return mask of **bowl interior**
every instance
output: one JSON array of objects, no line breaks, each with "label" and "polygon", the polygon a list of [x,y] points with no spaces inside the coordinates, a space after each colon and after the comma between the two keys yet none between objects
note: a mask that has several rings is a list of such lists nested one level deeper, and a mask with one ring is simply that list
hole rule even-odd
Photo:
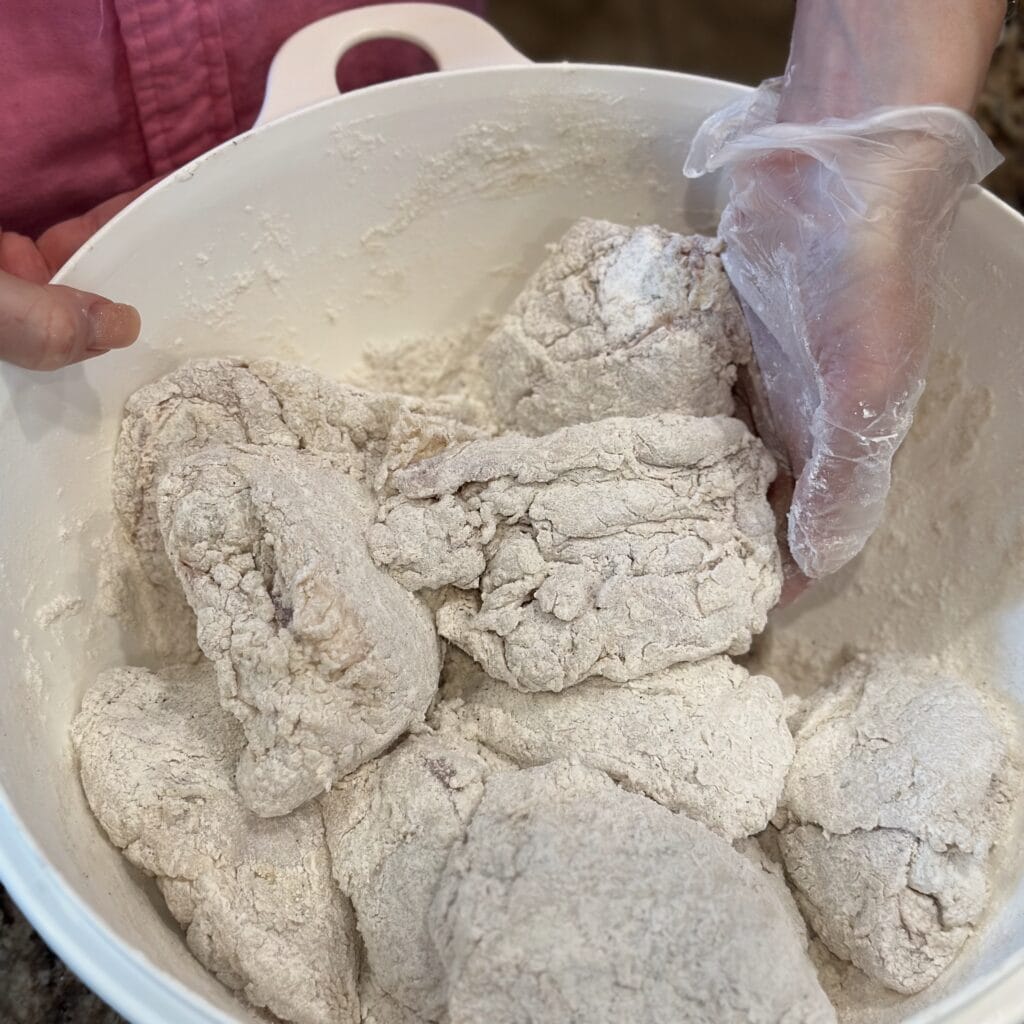
[{"label": "bowl interior", "polygon": [[[73,767],[67,729],[84,690],[104,667],[149,659],[144,644],[101,611],[96,585],[111,520],[110,465],[121,409],[128,394],[189,358],[210,355],[272,355],[343,373],[365,349],[468,328],[480,314],[502,310],[554,239],[583,214],[689,230],[713,228],[722,197],[720,182],[686,182],[680,172],[689,140],[706,113],[741,94],[740,87],[668,73],[592,67],[527,67],[445,74],[383,86],[322,105],[226,145],[174,175],[92,240],[62,275],[64,280],[138,305],[146,332],[134,349],[47,376],[0,368],[0,452],[5,529],[0,534],[0,619],[8,633],[0,653],[0,782],[4,794],[0,864],[6,882],[50,940],[84,978],[134,1020],[253,1020],[189,955],[159,903],[110,846],[87,810]],[[790,689],[807,690],[851,647],[941,652],[971,676],[1024,700],[1024,575],[1021,571],[1024,439],[1018,423],[1024,367],[1024,287],[1024,222],[979,190],[964,202],[949,249],[933,374],[911,439],[899,456],[890,517],[863,557],[799,606],[777,617],[755,654]],[[1011,895],[948,988],[963,994],[1024,951],[1024,892],[1015,869],[1002,882]],[[921,1020],[957,1020],[951,1004]]]}]

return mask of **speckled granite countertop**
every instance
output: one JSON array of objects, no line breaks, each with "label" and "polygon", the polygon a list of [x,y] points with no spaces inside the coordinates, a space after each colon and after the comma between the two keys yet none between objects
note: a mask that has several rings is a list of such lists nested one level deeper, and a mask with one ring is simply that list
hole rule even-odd
[{"label": "speckled granite countertop", "polygon": [[1007,161],[986,180],[987,187],[1024,212],[1024,21],[1019,21],[1007,30],[1003,44],[997,52],[989,76],[985,92],[979,105],[978,116],[983,126],[1005,157]]},{"label": "speckled granite countertop", "polygon": [[21,915],[5,892],[0,888],[0,1020],[5,1024],[122,1024],[122,1019],[82,985],[49,950]]},{"label": "speckled granite countertop", "polygon": [[[722,37],[732,26],[715,22],[718,10],[692,14],[691,20],[699,21],[698,30],[674,35],[666,33],[656,14],[637,20],[630,0],[605,0],[593,3],[571,0],[491,0],[494,19],[524,51],[546,58],[561,57],[580,60],[621,60],[716,73],[684,53],[666,52],[666,39],[689,40],[699,43],[705,55],[718,44],[735,61],[739,52],[730,33],[728,47]],[[0,888],[0,1023],[5,1024],[122,1024],[122,1019],[80,984],[41,941]],[[979,109],[979,118],[1008,160],[988,181],[991,189],[1024,210],[1024,33],[1020,25],[1012,27],[994,62],[987,89]],[[759,78],[761,65],[777,51],[785,55],[788,1],[784,5],[766,0],[736,0],[729,8],[729,18],[738,18],[737,10],[749,3],[754,31],[749,44],[757,47],[757,58],[745,66],[756,69],[755,75],[741,75],[737,69],[718,68],[720,77]],[[587,29],[571,38],[562,35],[573,20]],[[573,41],[585,40],[585,49],[573,52]],[[676,0],[667,0],[651,8],[675,6]],[[550,39],[536,37],[550,28]]]}]

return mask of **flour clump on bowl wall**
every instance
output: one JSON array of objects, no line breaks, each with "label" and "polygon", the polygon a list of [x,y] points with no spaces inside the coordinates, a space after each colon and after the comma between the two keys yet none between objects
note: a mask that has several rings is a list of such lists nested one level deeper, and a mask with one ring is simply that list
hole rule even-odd
[{"label": "flour clump on bowl wall", "polygon": [[[186,363],[129,399],[115,458],[114,505],[140,577],[177,609],[199,647],[182,667],[156,646],[146,660],[166,669],[115,669],[95,682],[73,731],[89,805],[117,847],[155,879],[195,956],[229,987],[282,1020],[407,1024],[709,1022],[824,1024],[838,1019],[815,972],[830,978],[832,954],[903,993],[932,982],[983,923],[991,864],[1001,851],[1015,776],[1007,713],[970,685],[879,660],[855,666],[797,711],[774,679],[740,664],[780,596],[782,566],[768,493],[777,469],[762,442],[739,417],[732,387],[750,369],[750,340],[713,239],[584,219],[554,246],[508,311],[449,347],[376,356],[354,385],[289,362],[227,358]],[[910,765],[922,774],[894,795],[878,783]],[[948,729],[937,743],[904,728],[912,722]],[[903,918],[876,896],[895,887]]]}]

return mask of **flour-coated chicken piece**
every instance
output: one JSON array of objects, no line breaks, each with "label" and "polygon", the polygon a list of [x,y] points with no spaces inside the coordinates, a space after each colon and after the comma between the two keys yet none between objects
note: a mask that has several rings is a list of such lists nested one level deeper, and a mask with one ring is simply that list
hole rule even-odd
[{"label": "flour-coated chicken piece", "polygon": [[[272,391],[239,360],[216,359],[191,362],[137,391],[127,399],[115,449],[112,476],[112,497],[120,533],[118,544],[126,549],[111,570],[129,591],[121,602],[129,606],[155,607],[161,619],[176,625],[175,633],[188,637],[194,650],[194,620],[165,551],[156,510],[157,486],[172,462],[212,444],[244,443],[298,447],[298,440],[281,417],[281,408]],[[176,639],[169,653],[185,661],[189,646]]]},{"label": "flour-coated chicken piece", "polygon": [[482,350],[481,362],[502,427],[527,434],[544,434],[565,426],[615,416],[640,416],[666,411],[701,416],[731,415],[737,368],[751,360],[750,333],[721,261],[722,241],[697,235],[683,236],[654,226],[632,227],[584,218],[571,227],[526,285]]},{"label": "flour-coated chicken piece", "polygon": [[244,360],[223,358],[192,361],[133,393],[126,404],[114,459],[113,498],[118,520],[129,542],[137,549],[145,572],[153,584],[174,590],[178,587],[166,558],[156,511],[157,485],[172,463],[215,444],[246,444],[330,452],[336,465],[369,482],[384,468],[405,464],[422,454],[434,454],[452,440],[479,436],[477,431],[456,423],[458,409],[442,402],[425,403],[409,396],[369,392],[330,379],[306,367],[270,359]]},{"label": "flour-coated chicken piece", "polygon": [[982,919],[989,893],[988,876],[992,847],[1002,840],[1020,776],[1013,749],[1008,711],[979,689],[924,662],[908,658],[870,657],[849,663],[828,686],[809,697],[793,722],[797,750],[785,790],[778,840],[790,881],[809,923],[831,951],[890,988],[903,993],[916,993],[935,980],[956,956]]},{"label": "flour-coated chicken piece", "polygon": [[360,1013],[357,993],[358,949],[352,907],[334,885],[320,809],[313,803],[282,819],[264,820],[244,807],[234,785],[235,765],[246,742],[239,724],[218,703],[213,667],[205,663],[153,672],[139,668],[119,668],[104,673],[86,695],[72,730],[83,786],[93,812],[113,842],[134,866],[154,878],[196,958],[226,986],[242,994],[250,1003],[296,1024],[357,1024]]},{"label": "flour-coated chicken piece", "polygon": [[465,841],[451,855],[432,909],[432,934],[448,973],[449,1024],[620,1024],[627,1021],[648,1024],[832,1024],[836,1019],[805,951],[806,940],[765,872],[700,825],[641,796],[624,792],[601,773],[577,764],[558,763],[499,775],[489,779]]},{"label": "flour-coated chicken piece", "polygon": [[730,841],[761,832],[775,813],[794,753],[784,701],[776,682],[765,676],[752,676],[724,655],[693,664],[681,664],[621,685],[593,678],[560,693],[524,693],[489,678],[465,656],[452,653],[445,667],[445,715],[458,722],[463,732],[524,768],[574,756],[604,772],[626,789],[643,794],[672,810],[684,813]]},{"label": "flour-coated chicken piece", "polygon": [[462,587],[466,592],[448,591],[437,614],[438,632],[474,657],[490,676],[527,691],[560,690],[593,676],[624,683],[681,662],[746,651],[778,598],[782,579],[773,516],[765,495],[775,466],[760,442],[737,420],[724,417],[698,418],[666,414],[642,419],[612,419],[567,428],[538,439],[512,435],[464,443],[391,475],[378,523],[368,536],[375,559],[411,590]]},{"label": "flour-coated chicken piece", "polygon": [[159,516],[168,554],[197,617],[199,647],[215,663],[222,702],[241,721],[247,742],[238,767],[238,789],[252,811],[267,816],[288,813],[385,749],[423,716],[436,690],[440,671],[439,645],[429,610],[373,564],[363,538],[374,517],[374,504],[366,487],[325,456],[284,448],[211,447],[169,469],[159,487]]},{"label": "flour-coated chicken piece", "polygon": [[442,1020],[445,1007],[445,975],[428,933],[427,916],[451,849],[464,840],[468,824],[483,794],[485,781],[493,772],[511,770],[513,766],[452,729],[409,736],[396,749],[366,765],[338,783],[322,801],[328,840],[338,884],[355,908],[367,964],[377,987],[401,1006],[429,1021]]}]

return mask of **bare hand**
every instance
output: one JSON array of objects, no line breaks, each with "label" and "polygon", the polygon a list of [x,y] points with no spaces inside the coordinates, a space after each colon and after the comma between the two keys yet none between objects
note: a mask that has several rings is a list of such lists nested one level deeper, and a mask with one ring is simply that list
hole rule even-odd
[{"label": "bare hand", "polygon": [[0,360],[33,370],[54,370],[131,344],[140,335],[140,316],[132,306],[116,303],[95,294],[48,283],[52,275],[97,230],[149,186],[110,199],[86,215],[61,223],[44,234],[37,243],[14,232],[0,232]]}]

